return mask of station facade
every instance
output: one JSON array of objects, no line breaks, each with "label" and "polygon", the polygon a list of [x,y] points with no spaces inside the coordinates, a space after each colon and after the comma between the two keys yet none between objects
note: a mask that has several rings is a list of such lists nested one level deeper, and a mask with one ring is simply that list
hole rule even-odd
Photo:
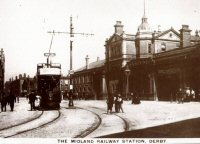
[{"label": "station facade", "polygon": [[[141,20],[141,24],[138,26],[136,34],[126,34],[123,29],[122,21],[117,21],[114,27],[114,32],[105,42],[105,59],[100,65],[97,63],[90,63],[94,66],[88,69],[86,66],[73,74],[73,82],[75,91],[78,92],[84,91],[88,94],[90,98],[101,99],[106,97],[106,93],[109,95],[114,95],[117,93],[123,94],[124,98],[128,98],[131,92],[137,91],[141,99],[150,100],[175,100],[175,93],[181,88],[190,87],[198,94],[200,90],[199,82],[200,80],[200,68],[199,64],[200,60],[199,54],[200,46],[200,38],[199,33],[197,30],[193,36],[188,25],[182,25],[181,29],[177,31],[172,27],[162,32],[159,27],[157,31],[152,30],[145,13],[144,14]],[[95,80],[94,73],[98,75]],[[84,81],[83,78],[88,79],[88,81]],[[88,88],[84,88],[87,84]],[[79,77],[82,77],[82,81]],[[88,93],[85,89],[88,89]],[[129,70],[127,74],[127,69]],[[107,90],[106,92],[105,86]]]},{"label": "station facade", "polygon": [[[200,92],[200,88],[199,84],[200,80],[200,68],[199,64],[200,60],[199,52],[200,48],[200,38],[197,30],[194,35],[191,35],[191,31],[188,25],[183,25],[179,31],[180,33],[175,32],[173,29],[169,30],[157,35],[154,40],[152,36],[152,55],[147,57],[140,57],[141,53],[137,53],[138,57],[130,61],[128,65],[131,70],[130,82],[131,88],[130,86],[131,91],[137,91],[142,99],[157,100],[165,100],[169,101],[176,100],[176,94],[179,89],[183,89],[187,87],[194,90],[196,93],[196,97]],[[160,52],[156,51],[159,47],[156,47],[156,42],[162,40],[160,47],[161,50],[163,49],[162,43],[165,41],[170,42],[166,37],[172,37],[176,36],[176,37],[173,41],[174,44],[178,46],[178,47],[173,46],[169,48],[166,46],[169,44],[166,44],[165,50]]]},{"label": "station facade", "polygon": [[73,75],[71,77],[73,86],[73,90],[74,94],[77,99],[97,99],[95,100],[103,99],[105,98],[106,90],[105,71],[105,60],[99,60],[99,58],[97,58],[97,61],[90,63],[89,62],[89,58],[87,55],[86,60],[86,65],[83,67],[75,71]]}]

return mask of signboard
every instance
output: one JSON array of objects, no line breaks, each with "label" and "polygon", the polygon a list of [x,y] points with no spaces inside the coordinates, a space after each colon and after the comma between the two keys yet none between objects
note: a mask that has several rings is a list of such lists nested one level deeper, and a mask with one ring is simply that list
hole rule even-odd
[{"label": "signboard", "polygon": [[44,53],[44,56],[49,57],[47,56],[53,57],[57,54],[54,53]]},{"label": "signboard", "polygon": [[74,72],[73,70],[69,70],[68,72],[70,75],[75,73]]},{"label": "signboard", "polygon": [[49,68],[45,67],[47,68],[40,68],[39,70],[39,74],[42,75],[60,75],[61,74],[61,70],[58,68]]}]

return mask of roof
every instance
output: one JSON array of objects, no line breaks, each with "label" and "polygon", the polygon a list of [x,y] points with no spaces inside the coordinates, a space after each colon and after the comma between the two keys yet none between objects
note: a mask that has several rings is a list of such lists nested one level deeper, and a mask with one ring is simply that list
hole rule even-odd
[{"label": "roof", "polygon": [[200,41],[200,36],[191,36],[191,41]]},{"label": "roof", "polygon": [[174,29],[172,26],[170,29],[160,32],[156,37],[157,38],[162,36],[166,34],[171,31],[177,35],[179,38],[180,36],[180,34],[175,30]]},{"label": "roof", "polygon": [[142,18],[142,22],[138,27],[138,32],[151,32],[151,30],[152,32],[151,27],[147,21],[147,18],[144,13],[144,16]]},{"label": "roof", "polygon": [[[125,33],[120,35],[116,33],[115,32],[112,36],[111,35],[109,39],[106,40],[109,42],[111,42],[113,38],[114,38],[118,37],[118,40],[135,40],[135,35],[131,34],[125,34]],[[115,39],[115,41],[116,41],[116,40]]]},{"label": "roof", "polygon": [[86,69],[86,66],[80,68],[74,71],[76,72],[85,71],[83,70],[88,70],[96,68],[103,67],[105,63],[105,60],[98,60],[100,61],[96,61],[89,64],[88,69]]}]

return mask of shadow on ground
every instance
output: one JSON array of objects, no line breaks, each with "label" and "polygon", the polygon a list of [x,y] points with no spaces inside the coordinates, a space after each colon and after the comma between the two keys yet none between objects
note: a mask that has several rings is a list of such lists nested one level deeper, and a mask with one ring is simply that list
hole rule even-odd
[{"label": "shadow on ground", "polygon": [[99,137],[100,138],[200,138],[200,118],[196,118],[194,119],[186,120],[169,124],[153,127],[137,130],[135,130],[124,132],[107,135]]}]

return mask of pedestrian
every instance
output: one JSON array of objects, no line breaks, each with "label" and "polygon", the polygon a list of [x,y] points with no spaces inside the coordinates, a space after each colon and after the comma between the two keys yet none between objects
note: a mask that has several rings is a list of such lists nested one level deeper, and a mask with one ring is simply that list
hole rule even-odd
[{"label": "pedestrian", "polygon": [[182,89],[180,88],[176,95],[177,95],[178,101],[178,103],[182,103],[183,105],[184,97],[184,93]]},{"label": "pedestrian", "polygon": [[29,95],[29,102],[31,110],[31,111],[34,110],[35,110],[35,104],[36,96],[33,90],[32,90],[30,94]]},{"label": "pedestrian", "polygon": [[195,98],[195,92],[192,88],[190,91],[190,96],[193,101],[195,101],[196,96]]},{"label": "pedestrian", "polygon": [[19,94],[17,97],[17,101],[19,104]]},{"label": "pedestrian", "polygon": [[69,107],[73,107],[74,106],[73,99],[73,94],[72,90],[70,90],[68,100],[69,98],[69,104],[68,105]]},{"label": "pedestrian", "polygon": [[13,92],[11,91],[8,98],[11,110],[12,112],[14,109],[14,103],[16,102],[16,98]]},{"label": "pedestrian", "polygon": [[131,92],[132,102],[132,104],[140,104],[140,100],[138,96],[138,94],[135,90],[132,94]]},{"label": "pedestrian", "polygon": [[36,98],[36,102],[35,109],[38,109],[38,111],[41,107],[41,96],[37,95]]},{"label": "pedestrian", "polygon": [[112,108],[114,103],[114,97],[110,96],[107,98],[107,115],[110,111],[110,114],[112,112]]},{"label": "pedestrian", "polygon": [[118,96],[118,111],[119,113],[121,109],[122,113],[124,113],[122,106],[123,102],[123,99],[121,95],[119,93]]},{"label": "pedestrian", "polygon": [[199,101],[200,101],[200,89],[198,89],[198,91],[196,95],[196,100]]},{"label": "pedestrian", "polygon": [[134,93],[132,92],[131,91],[130,96],[132,101],[132,105],[134,101]]},{"label": "pedestrian", "polygon": [[188,87],[186,87],[185,94],[185,100],[186,102],[190,102],[190,88]]},{"label": "pedestrian", "polygon": [[118,114],[119,110],[119,104],[118,100],[119,98],[117,94],[114,99],[115,107],[115,112],[117,112]]},{"label": "pedestrian", "polygon": [[4,110],[6,112],[7,98],[5,95],[4,91],[2,94],[1,105],[1,109],[2,113]]}]

